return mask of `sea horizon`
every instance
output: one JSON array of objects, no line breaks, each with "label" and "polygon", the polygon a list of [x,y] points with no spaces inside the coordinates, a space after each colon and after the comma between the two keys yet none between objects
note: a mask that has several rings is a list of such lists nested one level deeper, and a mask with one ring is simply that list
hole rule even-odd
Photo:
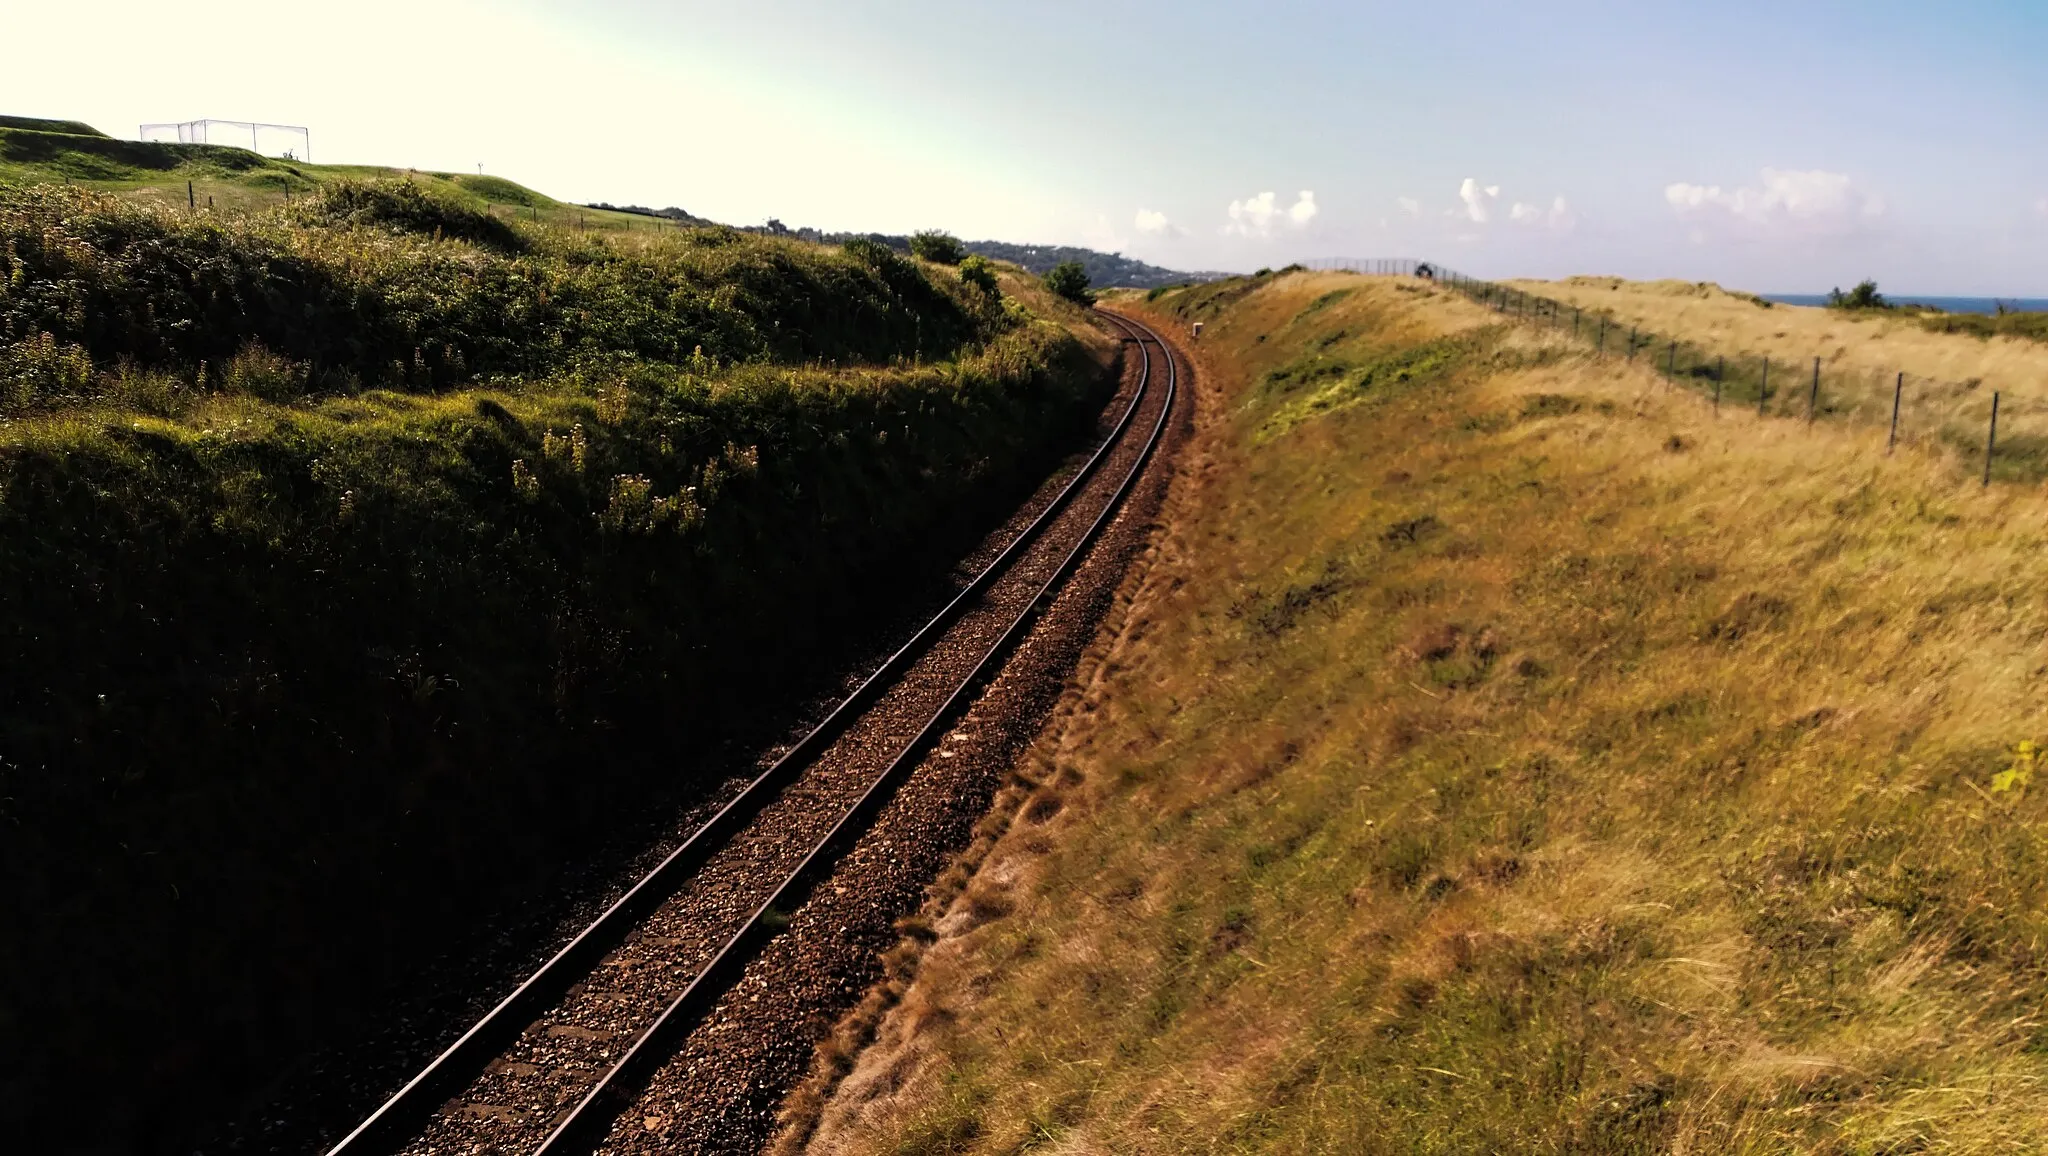
[{"label": "sea horizon", "polygon": [[[1898,294],[1886,293],[1885,300],[1894,304],[1927,306],[1951,313],[1988,315],[1997,313],[2001,304],[2010,312],[2048,312],[2048,297],[1959,296]],[[1766,294],[1760,296],[1775,303],[1799,306],[1825,306],[1829,300],[1829,294]]]}]

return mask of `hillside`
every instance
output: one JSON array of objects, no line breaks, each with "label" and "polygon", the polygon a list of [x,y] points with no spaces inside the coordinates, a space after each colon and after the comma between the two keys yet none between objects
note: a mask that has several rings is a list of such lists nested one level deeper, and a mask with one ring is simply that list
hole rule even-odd
[{"label": "hillside", "polygon": [[[187,1151],[310,1047],[342,1040],[422,958],[462,955],[494,913],[526,900],[611,832],[697,800],[731,770],[723,744],[782,727],[850,661],[863,627],[945,588],[961,552],[1047,475],[1092,424],[1117,346],[1079,310],[1010,273],[991,291],[869,243],[830,248],[705,226],[617,233],[568,227],[570,206],[512,218],[490,209],[520,190],[470,178],[371,180],[197,150],[163,173],[291,182],[293,201],[231,212],[52,183],[0,183],[0,818],[0,923],[36,932],[0,938],[0,1021],[23,1046],[0,1057],[0,1125],[37,1151]],[[88,1120],[71,1109],[79,1086],[123,1089]],[[118,150],[68,144],[67,157],[119,161]]]},{"label": "hillside", "polygon": [[[412,180],[438,195],[505,216],[565,228],[622,232],[715,224],[680,207],[564,203],[497,176],[427,172],[370,166],[320,165],[270,158],[238,147],[117,140],[79,122],[0,116],[0,181],[61,181],[162,205],[194,203],[223,210],[274,208],[336,179]],[[1095,286],[1149,288],[1209,280],[1222,274],[1176,272],[1130,258],[1079,247],[1023,245],[997,241],[966,242],[967,251],[1011,263],[1036,276],[1067,260],[1081,261]],[[906,235],[830,232],[771,221],[767,225],[738,227],[747,233],[830,245],[866,238],[907,254],[911,239]]]},{"label": "hillside", "polygon": [[[1127,303],[1185,331],[1201,319],[1202,471],[1176,497],[1169,543],[1069,714],[1030,757],[1019,815],[954,897],[940,892],[898,952],[904,976],[857,1062],[827,1064],[811,1097],[794,1101],[784,1149],[820,1152],[2007,1152],[2048,1146],[2041,951],[2048,810],[2032,780],[2048,715],[2037,692],[2048,603],[2030,561],[2048,537],[2048,500],[2035,484],[1979,486],[1976,459],[1930,435],[1885,454],[1886,424],[1844,410],[1808,425],[1799,409],[1713,408],[1703,378],[1680,390],[1652,367],[1418,281],[1300,274],[1228,281]],[[1829,333],[1843,364],[1884,363],[1902,331],[1702,296],[1718,317],[1770,317],[1770,340]],[[2020,350],[1958,334],[1912,344],[1930,373],[1985,377]],[[814,1097],[850,1068],[811,1135]]]},{"label": "hillside", "polygon": [[1075,261],[1081,263],[1094,286],[1147,289],[1207,281],[1226,275],[1218,273],[1186,273],[1154,266],[1118,253],[1108,254],[1081,247],[1029,245],[992,241],[967,242],[967,250],[993,259],[1011,262],[1036,275],[1042,275],[1061,263]]},{"label": "hillside", "polygon": [[[563,203],[506,179],[490,175],[425,172],[379,166],[325,165],[274,158],[231,146],[132,141],[113,138],[79,122],[0,116],[0,183],[64,183],[115,195],[140,203],[238,212],[261,211],[287,206],[293,197],[302,199],[331,182],[350,180],[411,180],[440,198],[512,219],[579,230],[621,232],[662,226],[643,212],[613,210]],[[681,225],[709,224],[682,213]]]}]

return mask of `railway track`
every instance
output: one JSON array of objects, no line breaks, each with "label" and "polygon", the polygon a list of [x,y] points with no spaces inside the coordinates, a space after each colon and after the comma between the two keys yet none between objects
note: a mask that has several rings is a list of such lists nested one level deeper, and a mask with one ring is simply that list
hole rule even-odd
[{"label": "railway track", "polygon": [[1105,313],[1139,355],[1138,385],[1107,437],[1052,501],[947,605],[803,738],[328,1152],[330,1156],[469,1152],[559,1155],[592,1151],[647,1084],[790,921],[921,763],[961,754],[948,734],[1117,515],[1160,444],[1180,393],[1177,367],[1155,334],[1136,323]]}]

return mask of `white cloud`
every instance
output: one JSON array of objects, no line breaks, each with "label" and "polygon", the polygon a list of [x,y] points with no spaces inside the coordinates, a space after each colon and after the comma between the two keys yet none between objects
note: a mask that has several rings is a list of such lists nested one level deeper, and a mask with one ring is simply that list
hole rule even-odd
[{"label": "white cloud", "polygon": [[1177,237],[1185,235],[1185,231],[1172,223],[1163,212],[1141,208],[1135,215],[1135,227],[1142,234],[1150,236]]},{"label": "white cloud", "polygon": [[[1579,219],[1563,196],[1556,196],[1548,207],[1538,203],[1509,201],[1505,220],[1518,226],[1564,232],[1576,229]],[[1475,178],[1465,178],[1461,184],[1458,193],[1462,208],[1446,210],[1445,216],[1466,224],[1487,225],[1494,221],[1499,211],[1502,189],[1500,185],[1481,185]],[[1459,237],[1476,240],[1479,233],[1467,231]]]},{"label": "white cloud", "polygon": [[1127,239],[1117,232],[1107,216],[1099,214],[1094,223],[1083,230],[1083,241],[1086,246],[1096,250],[1120,254],[1127,246]]},{"label": "white cloud", "polygon": [[1858,186],[1847,174],[1813,170],[1801,171],[1762,169],[1760,185],[1729,189],[1681,182],[1666,186],[1665,201],[1681,219],[1710,222],[1717,220],[1762,229],[1790,229],[1817,232],[1843,231],[1880,218],[1886,209],[1882,198]]},{"label": "white cloud", "polygon": [[1311,190],[1302,190],[1294,204],[1284,209],[1280,207],[1276,193],[1267,191],[1245,200],[1231,202],[1226,211],[1228,219],[1221,231],[1226,235],[1263,238],[1271,235],[1276,225],[1283,223],[1296,229],[1304,227],[1320,213]]},{"label": "white cloud", "polygon": [[1541,206],[1517,202],[1510,209],[1510,220],[1524,225],[1560,232],[1569,232],[1577,227],[1578,217],[1564,197],[1558,195],[1547,209]]},{"label": "white cloud", "polygon": [[1494,205],[1498,198],[1501,190],[1499,185],[1481,187],[1476,180],[1468,177],[1461,184],[1459,196],[1465,205],[1465,214],[1472,222],[1484,224],[1491,219]]}]

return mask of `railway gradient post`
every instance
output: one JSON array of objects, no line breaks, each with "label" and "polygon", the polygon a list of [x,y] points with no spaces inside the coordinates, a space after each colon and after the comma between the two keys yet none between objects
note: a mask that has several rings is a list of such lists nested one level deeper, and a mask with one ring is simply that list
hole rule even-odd
[{"label": "railway gradient post", "polygon": [[1903,372],[1899,372],[1895,382],[1895,391],[1887,447],[1887,456],[1891,455],[1895,447],[1903,386]]},{"label": "railway gradient post", "polygon": [[2000,393],[1994,391],[1989,427],[1982,485],[1987,488],[1991,479],[1992,468],[1995,451],[1997,423],[2000,405]]}]

